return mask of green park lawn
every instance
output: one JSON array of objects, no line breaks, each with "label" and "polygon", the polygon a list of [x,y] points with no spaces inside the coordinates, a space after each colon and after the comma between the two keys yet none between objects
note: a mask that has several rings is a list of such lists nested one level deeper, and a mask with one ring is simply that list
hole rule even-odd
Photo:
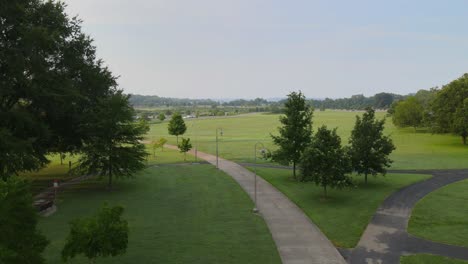
[{"label": "green park lawn", "polygon": [[[277,134],[277,128],[280,124],[278,120],[279,115],[267,114],[249,114],[234,117],[198,119],[186,119],[187,131],[184,137],[190,137],[194,147],[198,146],[199,150],[213,154],[216,152],[215,135],[218,127],[223,129],[223,136],[219,136],[219,152],[222,157],[240,162],[249,162],[253,161],[254,146],[256,142],[261,142],[269,149],[274,149],[269,133]],[[396,145],[396,149],[391,157],[395,161],[392,167],[394,169],[427,169],[436,168],[440,169],[453,168],[468,168],[468,146],[462,145],[461,138],[448,134],[443,135],[417,131],[412,128],[398,129],[392,124],[391,119],[387,119],[385,133],[390,135]],[[315,129],[324,123],[330,128],[338,127],[338,133],[346,144],[354,124],[356,114],[361,116],[362,112],[337,111],[329,110],[325,111],[315,111],[313,120]],[[168,121],[158,124],[151,125],[151,129],[147,136],[148,140],[156,140],[162,137],[168,138],[170,144],[175,144],[177,137],[168,135],[167,128]],[[386,113],[376,112],[377,118],[384,118]]]},{"label": "green park lawn", "polygon": [[355,247],[369,222],[376,210],[386,197],[395,191],[403,187],[422,180],[432,177],[428,175],[396,174],[388,174],[384,177],[381,176],[369,179],[368,185],[365,185],[363,177],[359,176],[353,177],[356,187],[340,190],[328,190],[328,199],[323,199],[323,189],[310,182],[297,182],[291,179],[292,172],[290,170],[267,168],[257,168],[257,174],[266,180],[278,189],[301,208],[332,242],[338,247],[351,248]]},{"label": "green park lawn", "polygon": [[468,261],[465,261],[446,257],[427,254],[415,254],[417,255],[402,256],[400,262],[402,264],[468,264]]},{"label": "green park lawn", "polygon": [[49,157],[50,163],[44,168],[38,171],[26,172],[19,175],[22,177],[31,180],[32,193],[36,194],[45,188],[52,186],[54,180],[57,179],[61,181],[65,181],[77,176],[69,173],[69,161],[74,163],[79,159],[75,156],[69,157],[68,156],[63,160],[63,164],[61,164],[60,159],[58,155],[50,155]]},{"label": "green park lawn", "polygon": [[411,218],[409,222],[408,231],[412,234],[427,239],[438,242],[468,247],[468,190],[468,180],[464,180],[459,182],[453,183],[431,193],[419,201],[413,210]]},{"label": "green park lawn", "polygon": [[[110,205],[122,205],[125,209],[124,217],[129,223],[129,246],[126,255],[107,259],[99,259],[97,263],[256,263],[281,263],[279,255],[268,229],[262,218],[251,213],[252,202],[247,195],[233,179],[210,165],[183,165],[177,166],[160,164],[148,168],[136,175],[134,179],[118,180],[111,191],[105,188],[106,182],[93,180],[85,182],[60,194],[57,213],[40,219],[39,228],[51,242],[44,254],[48,263],[60,263],[60,253],[69,230],[69,222],[75,218],[92,215],[105,201]],[[160,156],[169,161],[180,160],[180,153],[166,149]],[[90,263],[85,259],[80,257],[70,263]]]}]

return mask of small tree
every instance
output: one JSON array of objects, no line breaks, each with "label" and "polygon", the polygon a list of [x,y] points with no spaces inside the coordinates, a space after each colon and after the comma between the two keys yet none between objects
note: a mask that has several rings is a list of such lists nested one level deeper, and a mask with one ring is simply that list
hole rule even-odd
[{"label": "small tree", "polygon": [[191,150],[192,146],[190,142],[190,138],[184,139],[186,138],[182,138],[182,142],[179,144],[178,145],[179,148],[181,153],[184,153],[184,161],[186,161],[186,153]]},{"label": "small tree", "polygon": [[285,104],[284,115],[280,117],[280,121],[283,126],[278,128],[279,136],[271,135],[274,144],[278,146],[278,149],[272,153],[273,160],[285,165],[293,164],[293,176],[296,180],[296,165],[299,161],[302,154],[307,145],[310,143],[312,136],[312,122],[313,110],[310,106],[306,104],[305,96],[301,93],[292,92],[289,96]]},{"label": "small tree", "polygon": [[175,113],[172,117],[168,125],[168,131],[170,135],[175,135],[177,139],[177,145],[178,143],[178,137],[179,135],[183,135],[186,131],[187,128],[185,123],[182,117],[179,113]]},{"label": "small tree", "polygon": [[160,113],[158,116],[158,118],[161,122],[165,120],[166,118],[165,114],[164,113]]},{"label": "small tree", "polygon": [[167,142],[167,139],[163,138],[158,139],[160,140],[154,141],[152,142],[153,154],[154,158],[155,156],[156,150],[159,148],[161,148],[161,152],[162,150],[163,152],[164,146]]},{"label": "small tree", "polygon": [[83,218],[72,221],[70,233],[67,238],[66,243],[62,251],[62,258],[65,263],[69,259],[73,259],[76,255],[83,254],[94,264],[96,257],[105,257],[121,255],[125,253],[128,245],[128,225],[127,221],[121,218],[124,209],[119,206],[110,208],[106,204],[96,215],[89,218]]},{"label": "small tree", "polygon": [[18,179],[18,177],[12,177],[4,181],[0,179],[0,263],[10,264],[19,263],[45,263],[41,255],[48,243],[46,239],[37,229],[37,213],[33,206],[32,197],[30,191],[30,186],[26,181]]},{"label": "small tree", "polygon": [[390,167],[392,160],[388,157],[395,148],[391,139],[383,134],[385,119],[380,120],[376,120],[375,115],[375,111],[368,107],[363,115],[362,119],[358,116],[356,116],[356,121],[349,140],[350,146],[349,153],[351,158],[353,169],[359,174],[365,174],[365,182],[367,185],[367,176],[370,174],[375,176],[379,173],[386,174],[386,168]]},{"label": "small tree", "polygon": [[326,126],[322,126],[318,130],[311,142],[302,155],[300,164],[303,180],[308,181],[313,181],[319,186],[323,187],[325,197],[327,197],[327,187],[336,188],[342,188],[351,185],[351,180],[347,173],[351,172],[351,164],[346,152],[341,145],[341,140],[336,132],[336,128],[332,130],[328,130]]}]

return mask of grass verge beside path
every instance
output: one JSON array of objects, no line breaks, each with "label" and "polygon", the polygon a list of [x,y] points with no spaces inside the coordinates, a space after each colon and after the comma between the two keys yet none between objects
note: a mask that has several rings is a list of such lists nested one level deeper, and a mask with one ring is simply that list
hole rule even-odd
[{"label": "grass verge beside path", "polygon": [[411,218],[409,222],[408,232],[419,237],[442,243],[468,247],[468,180],[464,180],[459,182],[453,183],[431,193],[419,201],[413,210]]},{"label": "grass verge beside path", "polygon": [[417,255],[403,256],[401,257],[400,264],[468,264],[468,261],[465,261],[446,257],[427,254],[415,254]]},{"label": "grass verge beside path", "polygon": [[[60,263],[60,253],[69,230],[69,222],[78,217],[92,215],[105,201],[112,205],[123,205],[125,209],[124,218],[129,221],[129,248],[124,256],[98,260],[99,263],[237,263],[281,263],[280,258],[270,233],[262,218],[251,213],[252,203],[248,196],[232,178],[209,165],[192,165],[188,166],[171,166],[151,167],[138,174],[135,179],[117,181],[113,190],[108,192],[105,188],[105,182],[86,182],[61,194],[59,198],[58,210],[54,215],[40,220],[39,228],[51,242],[44,254],[48,263]],[[75,263],[90,263],[85,259],[80,257],[71,262]]]},{"label": "grass verge beside path", "polygon": [[282,192],[301,208],[332,242],[338,247],[351,248],[355,247],[374,213],[385,198],[395,191],[410,184],[430,178],[430,175],[392,174],[388,174],[384,177],[370,178],[367,187],[364,183],[364,177],[357,176],[353,177],[357,187],[348,189],[338,190],[332,189],[328,191],[329,197],[326,201],[322,199],[323,189],[311,182],[301,183],[291,180],[291,170],[264,168],[257,168],[257,173],[266,180]]}]

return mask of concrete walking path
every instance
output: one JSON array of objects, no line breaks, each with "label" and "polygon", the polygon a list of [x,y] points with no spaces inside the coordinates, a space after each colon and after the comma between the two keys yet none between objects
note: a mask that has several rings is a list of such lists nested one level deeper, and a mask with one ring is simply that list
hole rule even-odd
[{"label": "concrete walking path", "polygon": [[420,170],[404,170],[400,171],[392,171],[392,173],[416,173],[431,174],[435,177],[406,187],[394,193],[386,199],[376,212],[361,238],[356,248],[350,253],[348,262],[352,264],[399,264],[401,255],[425,253],[468,260],[468,248],[433,242],[415,237],[407,233],[408,222],[413,208],[419,200],[431,192],[449,184],[468,178],[468,170],[434,170],[430,171]]},{"label": "concrete walking path", "polygon": [[[339,252],[314,223],[292,202],[284,195],[270,184],[260,177],[257,177],[257,206],[261,215],[267,224],[274,240],[283,263],[286,264],[345,264],[346,262]],[[233,179],[237,181],[247,194],[254,200],[254,174],[238,164],[230,161],[219,158],[219,169],[230,175]],[[197,151],[198,157],[205,160],[211,164],[216,165],[216,156]],[[167,145],[168,148],[176,149],[178,147]],[[190,154],[195,154],[192,150]]]}]

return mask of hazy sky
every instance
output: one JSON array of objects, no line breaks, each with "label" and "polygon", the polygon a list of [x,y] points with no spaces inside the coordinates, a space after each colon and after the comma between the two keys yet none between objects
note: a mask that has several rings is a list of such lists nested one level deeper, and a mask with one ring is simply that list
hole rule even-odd
[{"label": "hazy sky", "polygon": [[343,97],[358,94],[372,95],[384,91],[404,94],[444,84],[468,71],[468,1],[437,1],[379,0],[359,1],[211,0],[64,0],[68,5],[67,13],[79,16],[83,21],[83,30],[92,36],[98,49],[98,54],[116,75],[120,75],[119,84],[127,93],[148,94],[169,97],[210,98],[226,98],[283,97],[291,91],[302,90],[308,98]]}]

